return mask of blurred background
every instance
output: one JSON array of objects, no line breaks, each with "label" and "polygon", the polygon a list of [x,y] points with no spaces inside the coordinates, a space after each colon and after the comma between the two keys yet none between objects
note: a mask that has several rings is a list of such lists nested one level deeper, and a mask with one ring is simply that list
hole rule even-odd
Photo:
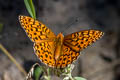
[{"label": "blurred background", "polygon": [[[42,22],[48,27],[56,34],[60,32],[64,32],[64,36],[65,35],[82,30],[93,29],[97,29],[102,31],[106,34],[103,37],[91,46],[90,46],[86,49],[80,52],[82,53],[82,54],[77,61],[74,62],[75,66],[74,70],[73,71],[73,76],[80,76],[85,78],[89,80],[120,80],[120,26],[120,0],[33,0],[35,7],[37,15],[37,19]],[[0,0],[0,24],[3,24],[3,26],[0,30],[0,42],[15,58],[25,69],[27,71],[29,71],[30,67],[36,62],[40,62],[34,53],[33,48],[33,44],[29,39],[22,28],[21,27],[18,18],[19,15],[23,15],[30,16],[26,9],[25,5],[23,0]],[[22,74],[18,69],[15,64],[11,62],[5,54],[0,50],[0,80],[23,80],[24,76]],[[55,78],[53,79],[56,80],[62,80],[57,78]],[[75,21],[78,19],[78,22]]]}]

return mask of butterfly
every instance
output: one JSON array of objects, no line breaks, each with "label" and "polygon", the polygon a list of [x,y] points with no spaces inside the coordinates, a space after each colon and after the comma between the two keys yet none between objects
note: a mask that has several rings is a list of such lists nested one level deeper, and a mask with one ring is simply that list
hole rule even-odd
[{"label": "butterfly", "polygon": [[33,48],[34,48],[35,53],[37,56],[42,62],[50,67],[57,68],[64,68],[68,66],[66,65],[72,64],[72,62],[76,60],[80,54],[80,52],[88,46],[95,42],[102,37],[104,33],[98,30],[85,30],[78,32],[77,32],[67,35],[64,36],[62,33],[60,33],[57,35],[56,35],[44,24],[40,22],[39,21],[27,16],[19,16],[19,20],[21,25],[30,39],[34,44]]}]

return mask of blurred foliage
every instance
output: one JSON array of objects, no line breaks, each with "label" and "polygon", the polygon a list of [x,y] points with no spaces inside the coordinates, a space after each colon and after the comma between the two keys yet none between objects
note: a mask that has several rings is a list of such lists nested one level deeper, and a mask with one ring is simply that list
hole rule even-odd
[{"label": "blurred foliage", "polygon": [[79,77],[74,77],[75,80],[87,80],[85,78]]},{"label": "blurred foliage", "polygon": [[39,80],[43,74],[43,70],[41,66],[37,65],[34,67],[34,71],[33,75],[35,78],[35,80]]},{"label": "blurred foliage", "polygon": [[41,66],[37,63],[35,63],[30,70],[26,78],[26,80],[51,80],[51,73],[55,72],[54,73],[54,75],[57,71],[58,73],[56,74],[60,74],[59,75],[64,77],[63,80],[87,80],[85,78],[79,77],[72,77],[72,75],[71,74],[74,67],[74,65],[73,64],[68,66],[67,67],[62,69],[56,68],[51,68],[43,66]]},{"label": "blurred foliage", "polygon": [[32,18],[36,19],[36,14],[34,5],[32,1],[33,0],[24,0],[25,5],[29,13]]}]

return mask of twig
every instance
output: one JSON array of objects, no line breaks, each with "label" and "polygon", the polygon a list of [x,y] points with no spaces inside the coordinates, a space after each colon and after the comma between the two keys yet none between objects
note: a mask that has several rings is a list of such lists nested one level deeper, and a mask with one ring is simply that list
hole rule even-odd
[{"label": "twig", "polygon": [[3,46],[0,42],[0,48],[8,57],[17,67],[25,76],[27,75],[26,71],[24,69],[15,59]]}]

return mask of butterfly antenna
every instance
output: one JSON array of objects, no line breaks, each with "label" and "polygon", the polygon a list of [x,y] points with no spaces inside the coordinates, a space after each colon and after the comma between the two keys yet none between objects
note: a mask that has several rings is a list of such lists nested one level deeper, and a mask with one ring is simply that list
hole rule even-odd
[{"label": "butterfly antenna", "polygon": [[64,31],[68,29],[73,25],[79,21],[79,20],[78,16],[75,20],[68,25],[67,25],[66,29],[63,30],[62,33],[66,32]]}]

